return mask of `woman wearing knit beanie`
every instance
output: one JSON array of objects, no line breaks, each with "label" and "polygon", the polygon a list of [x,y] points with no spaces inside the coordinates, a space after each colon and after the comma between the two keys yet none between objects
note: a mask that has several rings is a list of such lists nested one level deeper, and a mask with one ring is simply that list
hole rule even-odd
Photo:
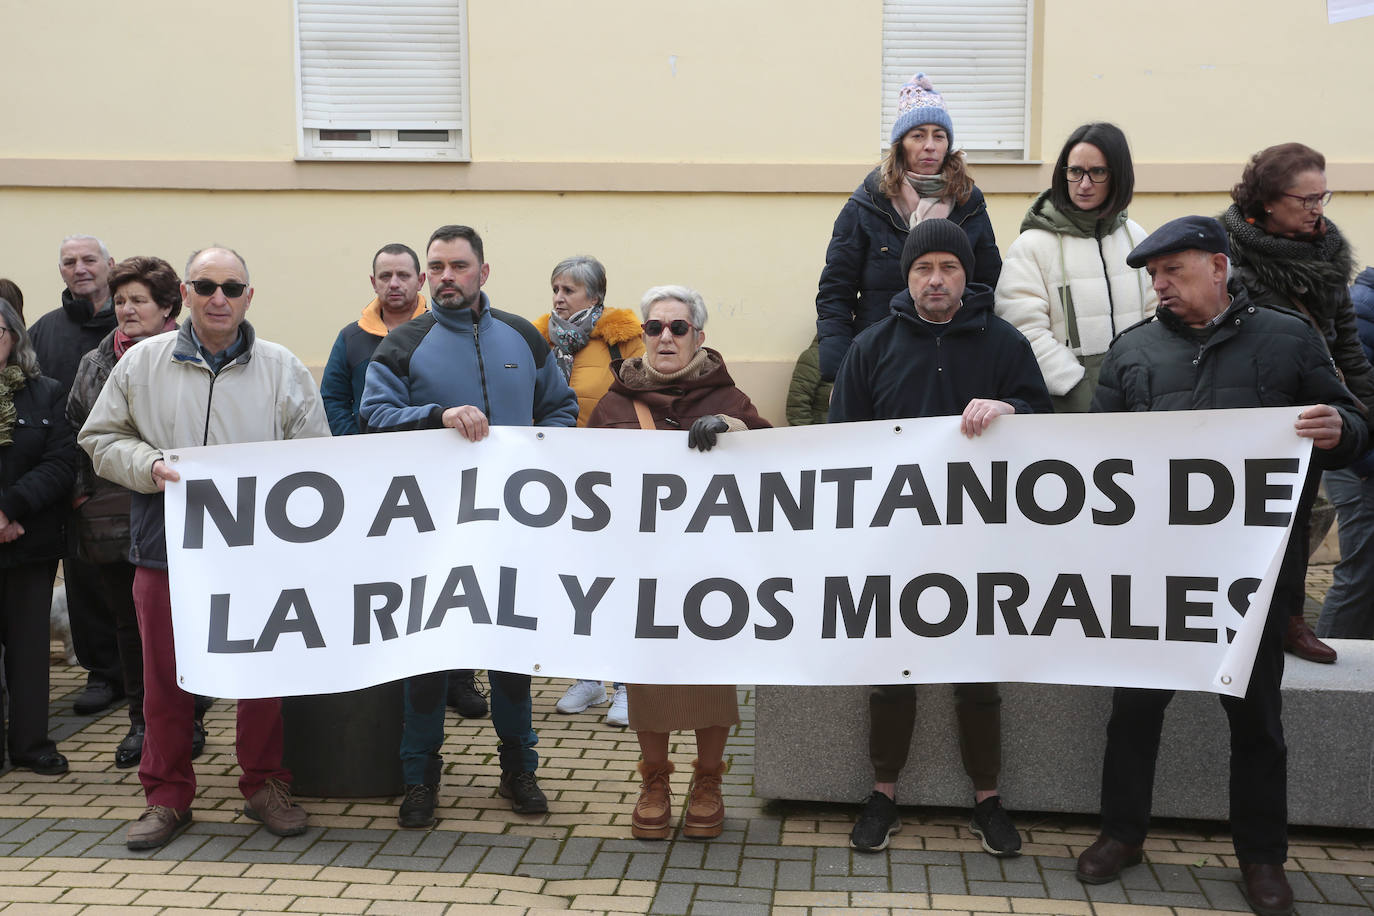
[{"label": "woman wearing knit beanie", "polygon": [[906,288],[906,278],[900,274],[899,259],[908,231],[925,218],[946,218],[964,228],[975,253],[975,268],[967,281],[995,287],[1002,264],[983,197],[965,168],[963,152],[953,149],[953,125],[944,101],[924,73],[917,73],[901,90],[890,146],[881,164],[871,172],[851,196],[835,222],[816,299],[820,370],[824,380],[832,381],[854,335],[888,315],[891,299]]},{"label": "woman wearing knit beanie", "polygon": [[1073,131],[1061,149],[1049,187],[1033,202],[1021,224],[1021,234],[1009,247],[995,296],[995,313],[1015,326],[1030,341],[1057,412],[1086,412],[1089,408],[1101,363],[1115,335],[1155,312],[1158,300],[1146,271],[1128,267],[1126,257],[1148,234],[1127,216],[1126,209],[1133,197],[1133,165],[1126,137],[1116,125],[1089,122]]}]

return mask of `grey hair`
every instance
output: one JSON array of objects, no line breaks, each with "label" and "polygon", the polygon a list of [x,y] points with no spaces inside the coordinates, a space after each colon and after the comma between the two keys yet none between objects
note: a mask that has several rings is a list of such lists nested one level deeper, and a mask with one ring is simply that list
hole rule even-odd
[{"label": "grey hair", "polygon": [[551,283],[561,276],[566,275],[584,287],[589,296],[594,297],[598,304],[605,304],[607,285],[605,268],[596,258],[584,255],[567,257],[555,266],[550,277]]},{"label": "grey hair", "polygon": [[0,298],[0,315],[13,337],[13,343],[10,355],[10,362],[18,365],[26,377],[35,378],[42,373],[30,337],[23,319],[8,300]]},{"label": "grey hair", "polygon": [[641,313],[643,320],[648,321],[651,306],[661,300],[673,300],[681,302],[688,307],[690,320],[697,330],[703,329],[708,317],[706,306],[702,297],[696,290],[680,285],[665,285],[651,288],[643,295],[641,302]]},{"label": "grey hair", "polygon": [[201,249],[193,251],[187,260],[183,276],[189,278],[191,266],[199,256],[210,251],[223,251],[232,255],[238,260],[244,271],[244,282],[251,284],[251,280],[245,259],[235,250],[225,246],[212,244]]},{"label": "grey hair", "polygon": [[109,261],[111,256],[105,243],[100,239],[92,235],[84,234],[75,234],[67,236],[63,239],[59,247],[59,264],[61,257],[61,250],[68,242],[77,241],[93,241],[97,243],[99,251],[102,257]]}]

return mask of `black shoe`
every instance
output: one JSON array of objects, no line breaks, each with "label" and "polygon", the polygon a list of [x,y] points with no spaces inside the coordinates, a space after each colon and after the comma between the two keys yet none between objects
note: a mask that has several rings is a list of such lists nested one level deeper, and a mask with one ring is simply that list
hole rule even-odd
[{"label": "black shoe", "polygon": [[207,739],[207,731],[202,721],[198,719],[193,721],[193,734],[191,748],[191,757],[193,760],[199,757],[203,752],[205,748]]},{"label": "black shoe", "polygon": [[75,700],[73,706],[74,712],[79,715],[90,715],[105,710],[124,696],[123,691],[110,682],[99,680],[91,680]]},{"label": "black shoe", "polygon": [[511,807],[514,812],[524,814],[540,814],[549,812],[547,799],[539,786],[534,772],[525,771],[518,773],[502,773],[498,789],[500,796],[511,800]]},{"label": "black shoe", "polygon": [[451,671],[448,676],[447,705],[456,711],[460,717],[469,719],[484,718],[488,715],[488,705],[485,694],[477,684],[475,673],[470,671],[460,673]]},{"label": "black shoe", "polygon": [[1020,855],[1022,841],[1009,816],[1000,804],[1000,796],[993,796],[975,804],[969,826],[970,830],[981,840],[984,850],[997,857],[1012,857]]},{"label": "black shoe", "polygon": [[69,769],[68,760],[60,753],[54,751],[29,760],[14,760],[14,766],[18,769],[29,770],[38,775],[53,776],[66,774]]},{"label": "black shoe", "polygon": [[876,790],[871,793],[851,832],[850,844],[854,849],[864,852],[877,852],[887,848],[890,836],[900,830],[901,824],[895,802],[885,794]]},{"label": "black shoe", "polygon": [[116,748],[115,757],[115,767],[123,769],[135,766],[140,762],[145,733],[145,725],[131,725],[129,732]]},{"label": "black shoe", "polygon": [[433,825],[436,819],[434,814],[437,802],[438,785],[433,783],[406,785],[404,798],[400,806],[398,817],[398,825],[404,828],[424,828]]}]

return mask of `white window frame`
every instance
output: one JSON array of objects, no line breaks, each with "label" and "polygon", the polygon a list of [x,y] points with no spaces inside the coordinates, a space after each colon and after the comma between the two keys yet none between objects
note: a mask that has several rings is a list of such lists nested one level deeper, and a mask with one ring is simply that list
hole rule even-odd
[{"label": "white window frame", "polygon": [[[880,151],[885,152],[890,143],[899,90],[917,71],[924,71],[945,99],[954,127],[954,147],[965,150],[972,161],[1028,161],[1031,141],[1031,85],[1034,52],[1035,0],[883,0],[881,131]],[[979,61],[987,62],[989,73],[979,73]],[[917,23],[929,24],[929,30],[918,31]]]},{"label": "white window frame", "polygon": [[[295,34],[298,158],[305,160],[392,161],[470,161],[467,0],[293,0],[293,19]],[[309,77],[318,76],[327,62],[317,46],[307,51],[302,44],[320,30],[311,24],[302,27],[302,5],[317,17],[338,14],[345,21],[350,14],[404,16],[406,12],[433,15],[451,5],[457,20],[457,53],[460,66],[456,86],[452,85],[453,76],[428,88],[432,94],[456,93],[456,114],[451,103],[429,111],[397,113],[372,110],[350,104],[350,97]],[[447,130],[448,141],[400,139],[401,132]],[[322,134],[330,130],[369,131],[367,140],[324,139]],[[402,56],[402,72],[407,64],[413,79],[415,65],[433,52],[417,50],[417,54]],[[386,92],[386,80],[383,76],[376,85],[378,92]],[[383,33],[375,29],[368,32],[369,37]]]}]

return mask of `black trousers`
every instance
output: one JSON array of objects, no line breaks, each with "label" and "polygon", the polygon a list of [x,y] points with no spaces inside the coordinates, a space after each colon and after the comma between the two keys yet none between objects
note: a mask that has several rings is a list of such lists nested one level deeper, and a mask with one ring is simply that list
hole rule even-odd
[{"label": "black trousers", "polygon": [[105,681],[123,690],[124,684],[116,634],[116,617],[99,566],[82,560],[73,547],[63,561],[63,570],[74,649],[81,664],[89,672],[88,681]]},{"label": "black trousers", "polygon": [[143,702],[143,663],[142,646],[132,591],[136,568],[129,562],[117,561],[94,566],[101,578],[105,596],[114,614],[116,644],[121,673],[119,681],[129,699],[128,712],[131,725],[144,725]]},{"label": "black trousers", "polygon": [[[1245,698],[1220,697],[1229,721],[1231,740],[1230,771],[1230,815],[1235,853],[1242,864],[1282,864],[1287,858],[1286,807],[1286,752],[1281,719],[1281,685],[1284,662],[1282,639],[1287,620],[1286,613],[1274,606],[1268,616]],[[1165,710],[1175,692],[1119,687],[1114,692],[1102,778],[1101,805],[1104,835],[1136,846],[1144,842],[1149,824],[1156,764]]]},{"label": "black trousers", "polygon": [[57,749],[48,735],[49,670],[49,620],[53,581],[56,574],[56,561],[45,561],[0,569],[0,643],[9,698],[8,723],[0,723],[0,745],[8,747],[11,762],[30,762]]},{"label": "black trousers", "polygon": [[1302,617],[1306,599],[1305,587],[1310,549],[1309,545],[1311,512],[1316,499],[1323,472],[1311,462],[1295,509],[1292,531],[1276,582],[1271,607],[1281,615]]}]

